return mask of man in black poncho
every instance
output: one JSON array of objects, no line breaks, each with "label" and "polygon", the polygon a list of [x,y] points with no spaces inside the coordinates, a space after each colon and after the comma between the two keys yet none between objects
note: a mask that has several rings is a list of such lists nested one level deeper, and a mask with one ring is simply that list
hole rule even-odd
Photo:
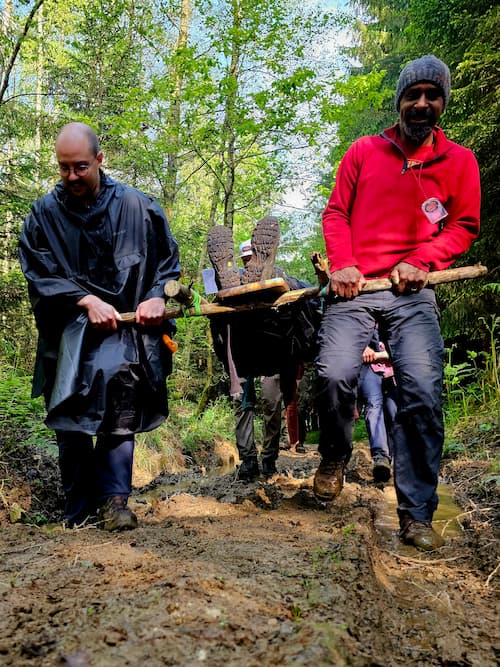
[{"label": "man in black poncho", "polygon": [[[139,191],[115,181],[101,171],[103,157],[95,132],[84,123],[69,123],[58,133],[55,146],[61,180],[50,193],[35,202],[22,230],[19,247],[21,266],[27,280],[39,336],[33,383],[33,396],[44,395],[47,408],[46,424],[56,432],[62,481],[66,497],[65,520],[68,526],[78,526],[97,514],[101,526],[108,530],[125,530],[137,527],[137,519],[127,505],[131,484],[135,433],[153,430],[169,415],[165,379],[171,368],[171,354],[162,343],[162,335],[172,333],[173,324],[165,320],[164,284],[180,275],[178,248],[163,212],[156,201]],[[122,323],[119,312],[135,312],[135,325]]]}]

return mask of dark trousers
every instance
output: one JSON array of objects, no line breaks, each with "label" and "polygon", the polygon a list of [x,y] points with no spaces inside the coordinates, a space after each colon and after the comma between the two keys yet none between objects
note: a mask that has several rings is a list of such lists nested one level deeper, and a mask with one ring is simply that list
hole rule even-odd
[{"label": "dark trousers", "polygon": [[108,497],[118,495],[128,497],[131,493],[134,440],[133,436],[124,436],[98,435],[94,446],[92,435],[81,433],[56,431],[56,437],[59,449],[59,461],[62,483],[66,499],[64,517],[69,526],[78,525],[90,517],[94,516],[97,509]]},{"label": "dark trousers", "polygon": [[[262,406],[263,434],[261,457],[263,461],[275,462],[278,458],[281,429],[282,409],[282,395],[280,385],[280,375],[261,377],[261,390],[260,394]],[[254,424],[256,401],[253,389],[254,378],[247,378],[243,384],[243,396],[234,398],[235,428],[236,442],[240,458],[257,457],[257,450],[254,434]]]},{"label": "dark trousers", "polygon": [[353,300],[341,300],[329,304],[323,317],[319,335],[319,352],[316,361],[320,431],[319,452],[324,460],[347,462],[351,455],[357,385],[362,362],[362,352],[371,340],[375,323],[379,323],[380,336],[386,343],[394,367],[398,410],[393,429],[394,451],[394,480],[398,502],[398,513],[401,520],[407,517],[430,522],[438,503],[436,490],[444,435],[442,415],[442,372],[443,345],[439,325],[439,316],[434,293],[430,288],[407,295],[397,295],[390,291],[361,294]]},{"label": "dark trousers", "polygon": [[364,363],[361,369],[358,387],[358,401],[364,408],[365,423],[369,440],[370,450],[372,457],[378,454],[382,454],[388,458],[392,458],[393,448],[393,426],[397,410],[395,399],[395,386],[392,378],[385,379],[380,375],[374,372],[369,364]]}]

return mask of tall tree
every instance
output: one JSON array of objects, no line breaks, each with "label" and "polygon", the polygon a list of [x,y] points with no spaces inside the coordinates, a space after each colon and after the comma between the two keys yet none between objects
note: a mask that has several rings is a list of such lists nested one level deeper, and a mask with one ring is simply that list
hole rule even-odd
[{"label": "tall tree", "polygon": [[169,73],[173,83],[173,91],[167,123],[170,134],[170,145],[167,155],[167,169],[165,195],[165,204],[167,215],[170,219],[173,211],[177,189],[180,143],[181,135],[180,131],[183,95],[183,85],[185,74],[184,69],[181,64],[181,55],[187,50],[191,11],[191,0],[182,0],[178,20],[178,34]]}]

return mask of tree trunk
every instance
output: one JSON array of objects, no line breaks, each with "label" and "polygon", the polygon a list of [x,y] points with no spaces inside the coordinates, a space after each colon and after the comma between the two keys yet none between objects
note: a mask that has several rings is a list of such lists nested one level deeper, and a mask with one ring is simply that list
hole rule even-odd
[{"label": "tree trunk", "polygon": [[[35,108],[35,132],[34,143],[35,153],[38,157],[38,163],[39,165],[42,145],[41,139],[42,103],[43,76],[44,70],[43,45],[43,7],[40,7],[37,19],[37,49],[36,72],[36,85]],[[40,172],[37,166],[34,175],[34,179],[37,186],[40,186]]]},{"label": "tree trunk", "polygon": [[[4,68],[2,69],[0,83],[0,105],[5,102],[6,93],[9,87],[10,77],[14,68],[21,47],[34,20],[34,18],[38,10],[42,5],[44,0],[37,0],[25,21],[23,31],[18,37],[13,47],[12,52]],[[4,25],[4,20],[8,25],[9,16],[12,17],[12,3],[9,1],[10,9],[9,11],[6,3],[2,17],[2,30]]]},{"label": "tree trunk", "polygon": [[225,159],[224,198],[224,225],[233,230],[234,218],[234,190],[236,166],[236,153],[235,149],[236,139],[233,125],[234,113],[238,89],[238,82],[240,71],[241,48],[239,37],[241,26],[241,11],[239,0],[232,0],[232,6],[233,16],[231,61],[228,76],[233,81],[226,99],[223,133],[226,148]]},{"label": "tree trunk", "polygon": [[[179,166],[179,132],[181,117],[181,107],[184,76],[178,66],[174,65],[169,73],[174,83],[174,93],[167,122],[167,129],[170,138],[169,142],[170,146],[167,155],[167,163],[166,184],[164,188],[165,202],[164,206],[168,220],[172,219],[177,189],[177,178]],[[191,11],[191,0],[182,0],[180,12],[179,29],[175,52],[180,52],[185,48],[188,40]]]}]

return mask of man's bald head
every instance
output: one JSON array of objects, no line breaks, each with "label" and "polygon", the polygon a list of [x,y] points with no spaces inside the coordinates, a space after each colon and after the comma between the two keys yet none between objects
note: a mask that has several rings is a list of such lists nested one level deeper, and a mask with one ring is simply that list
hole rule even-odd
[{"label": "man's bald head", "polygon": [[57,136],[55,144],[56,152],[59,145],[63,142],[69,141],[73,143],[85,141],[93,156],[97,156],[100,151],[99,143],[97,135],[93,129],[85,123],[77,122],[72,122],[62,127]]},{"label": "man's bald head", "polygon": [[77,198],[89,202],[95,198],[100,188],[100,169],[103,159],[103,155],[100,149],[97,136],[93,129],[83,123],[74,122],[66,125],[60,130],[55,143],[55,150],[62,181],[67,191]]}]

